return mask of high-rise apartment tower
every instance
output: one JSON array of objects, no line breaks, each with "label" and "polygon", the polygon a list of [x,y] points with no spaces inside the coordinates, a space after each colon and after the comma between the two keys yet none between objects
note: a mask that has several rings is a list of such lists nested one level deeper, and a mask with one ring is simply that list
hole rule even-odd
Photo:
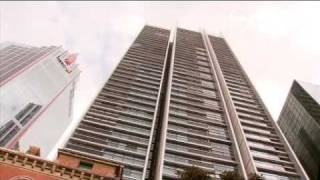
[{"label": "high-rise apartment tower", "polygon": [[254,173],[261,174],[268,179],[308,179],[304,171],[278,127],[269,114],[243,69],[223,38],[208,35],[204,32],[196,32],[178,28],[172,31],[150,26],[145,26],[131,46],[80,122],[78,126],[65,145],[66,149],[88,153],[124,164],[124,179],[153,179],[157,180],[166,179],[177,179],[177,171],[193,165],[197,166],[210,172],[218,178],[222,171],[237,171],[245,178]]}]

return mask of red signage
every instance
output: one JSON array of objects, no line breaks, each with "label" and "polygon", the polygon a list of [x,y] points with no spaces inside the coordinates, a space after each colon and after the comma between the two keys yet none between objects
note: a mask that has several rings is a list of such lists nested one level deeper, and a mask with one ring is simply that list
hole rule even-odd
[{"label": "red signage", "polygon": [[69,65],[73,64],[76,60],[78,56],[78,54],[76,53],[72,53],[74,54],[70,54],[65,60],[65,62],[68,66]]},{"label": "red signage", "polygon": [[75,62],[78,56],[78,53],[75,53],[69,54],[66,50],[62,55],[58,56],[58,59],[59,61],[68,73],[71,73],[77,66],[77,64]]}]

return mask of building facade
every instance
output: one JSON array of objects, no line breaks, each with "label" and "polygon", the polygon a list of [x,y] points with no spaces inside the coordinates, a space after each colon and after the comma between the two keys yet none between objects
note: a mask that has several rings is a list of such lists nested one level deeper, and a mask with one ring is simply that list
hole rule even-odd
[{"label": "building facade", "polygon": [[65,146],[67,150],[79,151],[108,159],[125,165],[123,177],[130,180],[151,179],[159,180],[164,179],[176,179],[178,171],[186,167],[194,165],[206,170],[216,177],[224,171],[237,171],[246,179],[253,173],[262,174],[266,179],[275,180],[282,179],[287,180],[304,179],[308,178],[277,125],[273,120],[238,61],[222,37],[209,36],[204,32],[197,32],[179,28],[173,31],[146,25],[142,30],[92,104],[69,139]]},{"label": "building facade", "polygon": [[240,158],[234,145],[235,140],[231,134],[234,132],[230,130],[231,125],[227,118],[223,104],[221,100],[221,93],[218,87],[216,79],[201,33],[178,28],[174,39],[170,70],[167,90],[168,94],[166,98],[167,103],[164,112],[161,139],[162,148],[160,149],[159,166],[156,172],[156,176],[161,176],[165,179],[173,178],[177,176],[176,172],[193,164],[214,174],[218,175],[227,170],[231,171],[235,170],[244,173]]},{"label": "building facade", "polygon": [[[0,46],[0,138],[0,146],[10,148],[25,150],[32,144],[41,148],[43,157],[47,156],[71,121],[72,117],[73,98],[76,83],[80,72],[75,62],[76,58],[76,54],[70,54],[60,47],[53,46],[47,47],[35,47],[13,43],[2,43]],[[48,133],[48,127],[51,127]]]},{"label": "building facade", "polygon": [[145,27],[136,39],[94,101],[65,146],[66,149],[71,149],[103,157],[107,159],[116,161],[125,165],[123,176],[125,178],[143,179],[149,171],[152,157],[157,124],[159,116],[159,108],[162,85],[165,70],[170,31],[151,27]]},{"label": "building facade", "polygon": [[294,81],[292,85],[283,108],[279,117],[278,121],[279,127],[280,127],[295,153],[311,179],[316,180],[320,180],[320,133],[320,86],[311,84],[306,82]]},{"label": "building facade", "polygon": [[40,149],[35,147],[30,147],[30,149],[25,153],[18,151],[0,148],[0,179],[3,180],[81,180],[121,180],[122,176],[123,166],[118,164],[112,163],[104,159],[100,159],[78,153],[66,151],[67,150],[59,150],[57,157],[55,161],[49,161],[39,157],[39,153]]}]

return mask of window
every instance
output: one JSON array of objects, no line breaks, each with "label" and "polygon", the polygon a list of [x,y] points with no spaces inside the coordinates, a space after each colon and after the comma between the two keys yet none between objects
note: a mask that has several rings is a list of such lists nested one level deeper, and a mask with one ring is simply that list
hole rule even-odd
[{"label": "window", "polygon": [[132,173],[130,169],[124,169],[123,174],[125,176],[131,176]]},{"label": "window", "polygon": [[204,48],[196,47],[195,48],[195,49],[201,51],[205,51],[205,49]]},{"label": "window", "polygon": [[216,156],[220,156],[224,158],[228,158],[232,157],[232,151],[230,146],[228,145],[214,142],[210,142],[211,148],[211,152],[215,154]]},{"label": "window", "polygon": [[163,37],[168,37],[168,34],[165,34],[160,32],[156,32],[155,35]]},{"label": "window", "polygon": [[68,116],[71,117],[72,113],[73,100],[74,96],[74,90],[75,82],[73,82],[72,88],[69,92],[69,105],[68,112]]},{"label": "window", "polygon": [[87,170],[90,171],[92,169],[93,165],[92,163],[84,162],[80,161],[79,167],[78,168],[83,170]]},{"label": "window", "polygon": [[24,107],[18,114],[16,114],[15,118],[18,120],[20,120],[24,115],[25,114],[27,113],[28,110],[29,112],[30,108],[31,110],[34,104],[32,103],[30,103]]},{"label": "window", "polygon": [[196,54],[206,56],[206,53],[202,51],[196,51]]},{"label": "window", "polygon": [[15,126],[15,124],[13,120],[11,120],[9,121],[0,127],[0,137],[2,137],[11,129]]},{"label": "window", "polygon": [[222,172],[227,171],[233,171],[236,169],[232,166],[229,166],[227,165],[214,163],[213,167],[214,167],[216,174],[222,174]]},{"label": "window", "polygon": [[265,179],[272,180],[298,180],[299,178],[290,177],[282,176],[274,174],[270,174],[270,173],[263,172],[262,175]]},{"label": "window", "polygon": [[[210,65],[206,62],[200,61],[198,61],[198,64],[204,66],[208,66]],[[203,59],[205,57],[200,58]]]},{"label": "window", "polygon": [[[208,59],[204,56],[198,56],[197,54],[196,58],[202,60],[206,60]],[[207,64],[207,63],[206,62],[206,64]]]},{"label": "window", "polygon": [[126,168],[124,168],[123,175],[125,177],[131,180],[137,180],[142,178],[142,172],[139,171]]},{"label": "window", "polygon": [[264,158],[269,159],[271,159],[280,160],[280,159],[277,155],[265,152],[258,151],[254,150],[251,150],[252,154],[255,156]]},{"label": "window", "polygon": [[268,145],[264,143],[255,142],[251,141],[248,141],[249,146],[254,147],[261,149],[272,150],[270,151],[278,150],[276,148],[270,145]]},{"label": "window", "polygon": [[38,112],[41,108],[42,106],[37,104],[31,103],[30,103],[26,105],[19,113],[15,115],[15,117],[23,126],[27,124]]},{"label": "window", "polygon": [[143,45],[139,43],[135,43],[131,46],[134,47],[139,47]]},{"label": "window", "polygon": [[14,126],[14,128],[11,127],[9,132],[8,130],[6,133],[6,135],[2,136],[0,136],[0,146],[4,146],[5,145],[19,132],[19,128],[18,126]]},{"label": "window", "polygon": [[215,137],[221,138],[224,139],[228,139],[226,131],[224,128],[212,126],[209,126],[208,130],[208,134],[213,135]]},{"label": "window", "polygon": [[271,170],[275,170],[286,171],[286,170],[282,165],[278,164],[265,161],[263,161],[255,160],[255,162],[259,169],[259,167],[267,168]]},{"label": "window", "polygon": [[127,144],[125,148],[127,150],[128,150],[136,152],[138,148],[136,145],[131,144]]},{"label": "window", "polygon": [[[207,90],[203,89],[202,92],[203,95],[210,97],[216,98],[217,97],[216,92],[211,90]],[[209,102],[209,100],[205,101],[208,102]]]},{"label": "window", "polygon": [[214,88],[214,84],[211,82],[205,81],[201,81],[201,84],[206,87],[209,88]]},{"label": "window", "polygon": [[208,74],[200,73],[200,77],[202,78],[211,80],[212,78],[212,76]]},{"label": "window", "polygon": [[166,165],[165,165],[163,169],[163,173],[167,175],[174,176],[172,177],[177,177],[177,172],[179,171],[183,171],[183,169],[178,169],[178,168]]}]

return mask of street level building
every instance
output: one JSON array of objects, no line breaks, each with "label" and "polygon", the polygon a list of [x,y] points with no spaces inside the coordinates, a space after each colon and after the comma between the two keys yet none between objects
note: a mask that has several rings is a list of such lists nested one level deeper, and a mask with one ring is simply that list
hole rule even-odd
[{"label": "street level building", "polygon": [[58,150],[58,155],[55,161],[49,161],[39,157],[40,153],[40,148],[34,147],[30,147],[30,149],[25,153],[18,151],[2,148],[0,148],[0,179],[3,180],[121,180],[123,166],[113,163],[109,162],[104,159],[100,159],[94,158],[90,156],[84,155],[80,153],[70,152],[66,150]]}]

